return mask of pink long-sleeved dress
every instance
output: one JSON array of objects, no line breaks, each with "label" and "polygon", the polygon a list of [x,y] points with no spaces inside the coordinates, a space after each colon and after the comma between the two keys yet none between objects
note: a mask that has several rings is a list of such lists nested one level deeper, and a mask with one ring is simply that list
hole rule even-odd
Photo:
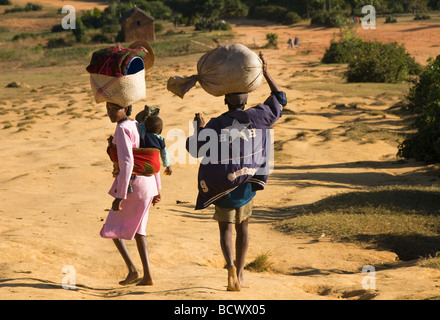
[{"label": "pink long-sleeved dress", "polygon": [[133,193],[127,193],[134,164],[133,159],[133,148],[139,148],[140,143],[140,139],[136,121],[132,120],[127,120],[117,124],[113,140],[117,147],[118,159],[120,172],[114,181],[109,193],[112,197],[124,199],[121,204],[122,210],[116,211],[110,210],[106,220],[101,230],[100,235],[104,238],[133,240],[135,234],[146,235],[146,227],[148,219],[149,209],[153,199],[161,188],[160,172],[153,176],[137,176],[132,182]]}]

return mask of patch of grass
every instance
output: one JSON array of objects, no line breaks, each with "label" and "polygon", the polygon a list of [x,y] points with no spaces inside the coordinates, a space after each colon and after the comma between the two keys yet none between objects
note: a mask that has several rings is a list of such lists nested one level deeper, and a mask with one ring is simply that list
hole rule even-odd
[{"label": "patch of grass", "polygon": [[257,256],[252,262],[248,263],[245,267],[246,270],[257,272],[262,272],[269,271],[272,269],[273,265],[272,261],[270,259],[270,255],[268,251]]},{"label": "patch of grass", "polygon": [[440,252],[437,252],[435,256],[434,257],[430,256],[426,258],[421,259],[418,263],[418,265],[429,268],[440,269]]},{"label": "patch of grass", "polygon": [[397,147],[398,143],[398,139],[402,137],[398,134],[388,130],[380,129],[374,129],[362,123],[358,122],[353,122],[355,123],[350,123],[345,126],[346,131],[343,135],[352,140],[356,141],[360,141],[364,143],[373,143],[376,141],[382,140],[390,142],[394,142]]},{"label": "patch of grass", "polygon": [[307,234],[318,237],[324,233],[331,238],[340,241],[352,242],[373,248],[389,250],[396,253],[401,260],[410,260],[422,257],[434,256],[440,249],[440,204],[438,200],[440,196],[440,187],[402,186],[377,187],[368,191],[345,193],[329,197],[304,208],[303,212],[298,212],[296,216],[278,223],[275,228],[280,231],[292,234]]},{"label": "patch of grass", "polygon": [[322,131],[319,135],[323,137],[325,141],[329,141],[335,136],[339,135],[348,138],[348,139],[362,143],[373,143],[377,141],[385,141],[391,144],[398,145],[399,139],[403,138],[403,135],[399,133],[384,129],[374,129],[367,125],[360,122],[348,122],[338,127]]}]

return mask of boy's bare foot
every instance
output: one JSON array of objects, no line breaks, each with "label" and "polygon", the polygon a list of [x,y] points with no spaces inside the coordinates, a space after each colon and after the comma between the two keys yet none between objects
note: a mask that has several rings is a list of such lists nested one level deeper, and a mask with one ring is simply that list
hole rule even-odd
[{"label": "boy's bare foot", "polygon": [[230,291],[240,291],[240,286],[236,273],[236,268],[237,267],[233,266],[229,268],[228,269],[228,283],[227,290]]},{"label": "boy's bare foot", "polygon": [[119,282],[120,285],[127,285],[131,283],[140,278],[140,274],[136,271],[137,272],[130,272],[127,276],[125,280]]},{"label": "boy's bare foot", "polygon": [[150,285],[150,286],[154,284],[153,280],[150,278],[146,278],[148,279],[143,278],[141,281],[136,284],[136,286],[145,286]]},{"label": "boy's bare foot", "polygon": [[237,274],[238,281],[240,286],[240,288],[249,288],[249,286],[244,280],[242,272],[241,274]]}]

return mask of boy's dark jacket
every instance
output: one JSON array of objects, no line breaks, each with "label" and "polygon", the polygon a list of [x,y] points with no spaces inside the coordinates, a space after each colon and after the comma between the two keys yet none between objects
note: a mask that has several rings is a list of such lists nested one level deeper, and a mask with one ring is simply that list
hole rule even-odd
[{"label": "boy's dark jacket", "polygon": [[[245,110],[235,109],[210,120],[204,128],[198,128],[194,135],[188,138],[186,142],[186,148],[191,155],[197,158],[203,156],[198,173],[198,195],[195,209],[203,209],[245,182],[251,183],[253,190],[263,190],[269,174],[269,162],[271,149],[270,136],[270,127],[281,117],[283,106],[287,103],[284,92],[277,92],[269,97],[264,103]],[[211,150],[214,142],[204,136],[203,130],[210,129],[215,130],[216,136],[217,150]],[[221,146],[226,140],[226,149],[229,148],[229,152],[222,162]],[[240,145],[238,157],[238,143],[235,139],[239,140]],[[231,130],[238,127],[238,131]]]}]

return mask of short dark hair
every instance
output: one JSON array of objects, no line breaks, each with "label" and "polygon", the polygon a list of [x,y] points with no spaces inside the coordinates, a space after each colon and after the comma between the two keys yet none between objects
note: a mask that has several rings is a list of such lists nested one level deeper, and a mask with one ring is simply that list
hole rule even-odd
[{"label": "short dark hair", "polygon": [[149,132],[159,134],[162,132],[163,126],[163,122],[161,118],[157,116],[153,115],[149,116],[145,119],[145,124],[147,132]]},{"label": "short dark hair", "polygon": [[230,93],[225,95],[225,104],[227,104],[229,109],[235,109],[239,108],[240,109],[244,109],[244,107],[247,103],[248,95],[247,93]]}]

